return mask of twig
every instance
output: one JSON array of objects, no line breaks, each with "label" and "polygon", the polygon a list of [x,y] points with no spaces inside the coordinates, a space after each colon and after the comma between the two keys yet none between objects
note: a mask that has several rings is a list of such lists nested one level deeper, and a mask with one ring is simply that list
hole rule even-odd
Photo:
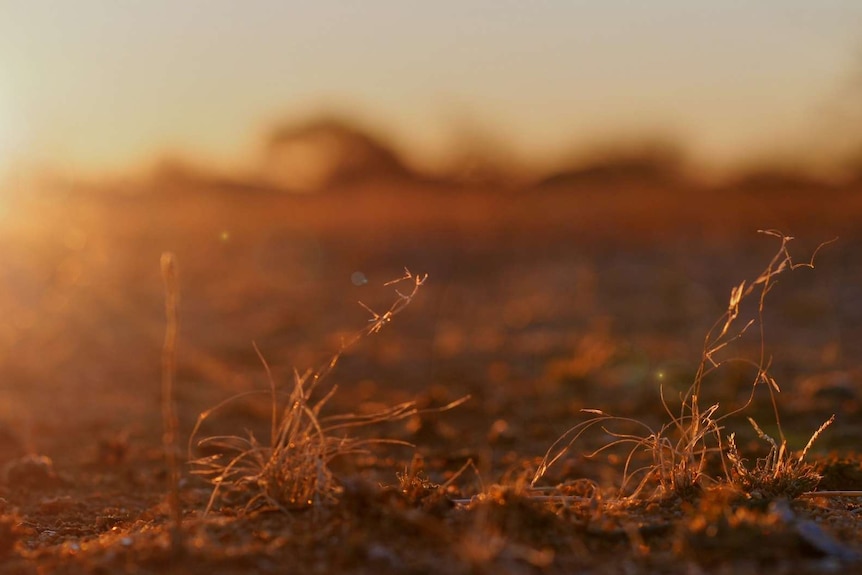
[{"label": "twig", "polygon": [[814,498],[823,497],[827,498],[844,497],[862,497],[862,491],[850,490],[832,490],[828,491],[819,491],[805,492],[798,496],[800,498]]},{"label": "twig", "polygon": [[169,473],[168,479],[169,485],[168,501],[172,523],[171,536],[171,545],[174,556],[179,556],[183,553],[182,514],[179,492],[179,469],[177,436],[178,422],[173,399],[173,383],[176,367],[176,345],[179,322],[178,310],[179,301],[178,273],[174,254],[166,252],[162,254],[160,263],[165,292],[166,329],[162,354],[162,393],[163,445]]}]

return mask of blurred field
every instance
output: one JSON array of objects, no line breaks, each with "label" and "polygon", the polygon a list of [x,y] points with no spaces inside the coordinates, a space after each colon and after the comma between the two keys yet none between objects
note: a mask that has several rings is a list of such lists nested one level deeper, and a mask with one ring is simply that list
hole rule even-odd
[{"label": "blurred field", "polygon": [[[238,392],[266,386],[252,343],[256,342],[283,382],[292,370],[318,366],[336,352],[343,338],[365,325],[369,315],[357,302],[385,309],[394,293],[382,283],[400,276],[404,267],[430,276],[416,301],[390,326],[348,350],[331,378],[341,387],[330,407],[361,411],[412,399],[436,406],[470,393],[472,400],[454,411],[383,428],[388,435],[415,443],[440,479],[471,457],[491,483],[539,458],[554,439],[578,420],[580,408],[595,408],[652,421],[663,416],[658,399],[658,383],[682,390],[701,355],[704,333],[726,308],[731,287],[756,275],[776,250],[777,241],[756,231],[773,228],[797,237],[790,249],[803,262],[821,242],[839,238],[819,253],[815,270],[800,270],[781,279],[767,305],[765,325],[788,435],[797,450],[831,412],[839,417],[816,447],[854,453],[862,432],[857,419],[862,401],[862,261],[860,257],[862,190],[852,188],[760,190],[749,187],[700,188],[632,182],[557,183],[509,191],[398,180],[347,184],[315,194],[293,195],[274,191],[208,186],[126,190],[48,190],[9,195],[0,231],[3,246],[0,349],[0,460],[30,452],[48,455],[65,479],[64,493],[89,482],[106,444],[124,437],[128,460],[158,462],[159,418],[159,375],[164,316],[159,257],[166,250],[178,256],[182,297],[177,398],[183,439],[201,411]],[[226,413],[210,431],[266,426],[266,406],[253,403]],[[750,389],[750,378],[743,373],[726,373],[709,392],[722,402],[741,402]],[[413,452],[395,449],[373,466],[378,481],[391,482]],[[605,465],[582,461],[574,469],[599,481],[612,475]],[[768,427],[771,409],[763,397],[751,412]],[[757,353],[757,341],[738,341],[739,354]],[[115,469],[105,484],[126,490]],[[739,432],[753,436],[742,417]],[[161,485],[149,483],[148,492],[158,495]],[[369,283],[350,281],[360,271]]]}]

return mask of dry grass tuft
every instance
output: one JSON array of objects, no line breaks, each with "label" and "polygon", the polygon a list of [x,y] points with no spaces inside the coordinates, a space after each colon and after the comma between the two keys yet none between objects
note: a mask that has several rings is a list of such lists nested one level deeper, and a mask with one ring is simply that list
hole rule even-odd
[{"label": "dry grass tuft", "polygon": [[834,422],[834,414],[814,432],[805,447],[798,456],[788,450],[786,439],[779,444],[762,430],[751,417],[749,421],[760,438],[768,442],[771,446],[769,454],[764,458],[757,459],[753,468],[748,468],[744,459],[740,456],[735,441],[735,435],[731,434],[728,440],[727,456],[732,466],[733,483],[748,493],[757,493],[769,499],[779,496],[790,498],[795,498],[816,488],[822,478],[813,465],[805,461],[805,457],[813,444],[826,428]]},{"label": "dry grass tuft", "polygon": [[[377,332],[410,304],[425,281],[426,276],[415,276],[407,270],[403,277],[388,283],[409,282],[413,289],[405,293],[396,290],[397,298],[386,312],[379,314],[369,309],[372,315],[369,325],[343,344],[330,361],[317,371],[295,372],[286,399],[280,399],[278,387],[267,362],[256,346],[256,350],[267,375],[272,404],[270,440],[263,444],[250,432],[246,436],[228,435],[208,437],[197,442],[196,447],[218,452],[216,455],[195,459],[191,457],[194,441],[201,424],[219,409],[247,395],[243,394],[229,399],[200,415],[191,436],[189,450],[195,473],[209,479],[214,486],[206,511],[210,511],[219,497],[229,492],[245,502],[245,511],[262,504],[285,511],[303,509],[337,500],[341,488],[330,468],[330,463],[336,458],[365,452],[369,446],[376,444],[411,445],[403,441],[383,438],[362,439],[350,436],[350,431],[378,423],[402,420],[421,412],[414,402],[406,402],[372,414],[351,413],[325,416],[320,412],[337,391],[336,385],[321,395],[315,395],[343,352],[362,337]],[[463,403],[468,398],[462,398],[437,410],[446,410]]]},{"label": "dry grass tuft", "polygon": [[[760,230],[763,234],[778,238],[781,245],[763,272],[749,283],[743,282],[732,289],[727,309],[706,334],[700,363],[692,384],[679,398],[679,407],[674,411],[661,388],[661,402],[670,420],[656,430],[636,419],[613,416],[599,410],[582,410],[594,417],[569,429],[550,447],[534,475],[531,485],[535,485],[552,465],[566,454],[584,433],[598,427],[613,439],[586,457],[592,457],[609,450],[627,448],[620,490],[620,497],[635,498],[643,495],[663,497],[673,495],[687,497],[710,485],[725,483],[747,490],[756,489],[773,496],[794,497],[815,487],[819,476],[803,460],[810,447],[832,420],[821,426],[798,458],[791,456],[786,448],[776,397],[781,390],[769,373],[769,361],[766,354],[763,315],[766,297],[774,286],[776,275],[802,267],[813,268],[816,255],[825,244],[820,244],[806,263],[794,263],[787,246],[793,238],[772,230]],[[780,437],[780,446],[754,425],[759,434],[774,446],[769,457],[758,462],[753,470],[747,470],[731,435],[726,442],[723,435],[725,420],[746,410],[754,401],[758,387],[766,387]],[[704,407],[701,400],[703,387],[707,378],[730,363],[746,365],[754,371],[750,394],[742,406],[722,413],[719,402]],[[758,358],[723,357],[731,344],[753,328],[759,330],[760,353]],[[757,303],[753,316],[739,327],[743,301],[751,298]],[[716,463],[723,472],[722,476],[708,473],[711,463]]]}]

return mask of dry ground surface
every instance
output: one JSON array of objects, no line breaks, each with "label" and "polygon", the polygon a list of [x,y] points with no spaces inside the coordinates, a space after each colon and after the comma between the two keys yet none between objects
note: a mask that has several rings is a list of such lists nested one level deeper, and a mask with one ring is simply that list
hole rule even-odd
[{"label": "dry ground surface", "polygon": [[[658,390],[674,405],[696,375],[708,329],[727,309],[731,288],[760,274],[781,243],[756,231],[773,227],[797,238],[787,246],[800,263],[823,241],[840,238],[817,253],[816,267],[782,274],[767,300],[763,320],[783,430],[791,450],[800,451],[821,423],[836,415],[806,457],[822,477],[819,490],[861,490],[862,388],[862,196],[858,190],[776,191],[663,190],[634,184],[505,192],[400,184],[367,184],[302,198],[256,191],[207,189],[18,191],[2,201],[0,273],[0,573],[813,573],[857,567],[862,553],[861,499],[835,496],[794,498],[710,482],[704,490],[627,500],[618,497],[626,449],[587,455],[614,438],[596,426],[536,483],[549,491],[532,490],[528,484],[550,444],[596,409],[659,426],[668,421]],[[322,367],[352,334],[368,325],[369,308],[383,312],[397,295],[385,282],[410,271],[429,276],[408,308],[383,329],[351,346],[315,393],[337,388],[321,414],[370,413],[404,402],[415,402],[423,413],[350,431],[355,437],[398,439],[413,446],[381,444],[332,461],[332,498],[285,511],[262,500],[246,505],[253,492],[226,490],[204,514],[213,487],[191,471],[183,448],[180,488],[184,544],[180,553],[171,547],[167,469],[161,442],[160,369],[165,319],[160,257],[165,250],[177,256],[181,294],[175,399],[183,445],[199,414],[229,397],[255,390],[207,419],[197,436],[254,434],[266,443],[271,425],[268,382],[253,341],[269,363],[280,391],[290,392],[294,370]],[[769,395],[761,384],[745,412],[722,421],[722,438],[735,431],[738,449],[752,464],[770,448],[745,420],[750,415],[774,438],[779,434]],[[719,403],[724,413],[746,403],[756,371],[743,364],[727,364],[703,384],[703,406]],[[731,342],[730,355],[758,359],[761,343],[756,331]],[[453,409],[433,411],[466,395],[470,399]]]}]

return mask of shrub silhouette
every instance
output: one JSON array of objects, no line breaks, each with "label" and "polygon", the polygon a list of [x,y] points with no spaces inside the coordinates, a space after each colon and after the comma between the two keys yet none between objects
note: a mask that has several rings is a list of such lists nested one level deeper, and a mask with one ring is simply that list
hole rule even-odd
[{"label": "shrub silhouette", "polygon": [[277,123],[269,132],[264,141],[263,157],[265,177],[272,183],[294,191],[315,192],[331,186],[369,179],[394,179],[410,177],[411,173],[397,153],[386,143],[350,122],[334,116],[323,116],[300,123]]}]

